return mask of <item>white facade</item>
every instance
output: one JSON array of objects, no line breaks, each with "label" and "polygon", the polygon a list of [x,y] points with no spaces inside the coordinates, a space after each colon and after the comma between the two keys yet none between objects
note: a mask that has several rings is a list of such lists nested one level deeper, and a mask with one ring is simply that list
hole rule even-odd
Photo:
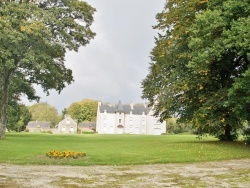
[{"label": "white facade", "polygon": [[60,122],[59,121],[58,128],[58,132],[61,133],[77,133],[77,122],[74,120],[68,115],[66,115],[64,119]]},{"label": "white facade", "polygon": [[96,131],[101,134],[139,134],[156,135],[160,135],[166,132],[166,122],[159,122],[157,118],[153,116],[152,108],[148,108],[147,106],[141,105],[132,105],[134,104],[126,105],[122,105],[120,101],[119,101],[118,105],[110,105],[98,103],[98,107],[97,114]]}]

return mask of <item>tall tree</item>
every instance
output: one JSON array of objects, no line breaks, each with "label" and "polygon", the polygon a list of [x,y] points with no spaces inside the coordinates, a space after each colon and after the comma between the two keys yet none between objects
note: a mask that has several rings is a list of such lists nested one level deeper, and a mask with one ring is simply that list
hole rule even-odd
[{"label": "tall tree", "polygon": [[29,111],[28,107],[27,107],[24,105],[20,105],[16,103],[11,103],[8,109],[8,116],[7,129],[12,131],[16,131],[19,132],[25,130],[26,126],[31,119],[31,114]]},{"label": "tall tree", "polygon": [[[39,84],[48,95],[50,89],[54,89],[60,92],[65,86],[73,81],[72,71],[64,66],[66,50],[72,50],[77,51],[79,47],[88,44],[95,34],[91,31],[90,27],[93,21],[93,14],[96,10],[85,2],[78,0],[13,0],[2,0],[0,3],[0,53],[0,108],[0,138],[4,138],[7,121],[7,109],[8,103],[12,100],[13,95],[16,96],[15,101],[19,99],[20,94],[25,93],[30,100],[37,99],[32,84]],[[16,81],[23,84],[29,92],[20,86],[12,87]]]},{"label": "tall tree", "polygon": [[72,103],[68,109],[67,108],[67,113],[73,118],[77,120],[78,122],[79,123],[83,121],[94,121],[96,117],[97,113],[97,109],[98,101],[93,100],[89,99],[85,99],[79,102]]},{"label": "tall tree", "polygon": [[[196,99],[200,101],[195,113],[195,123],[201,132],[209,132],[216,136],[222,140],[234,140],[237,136],[237,130],[241,128],[243,120],[249,120],[249,115],[250,101],[246,100],[241,109],[238,105],[234,105],[237,100],[243,97],[247,99],[250,91],[249,78],[249,62],[250,58],[249,54],[250,48],[250,43],[245,41],[250,39],[250,8],[250,2],[246,0],[239,1],[231,0],[220,1],[216,0],[210,0],[208,3],[208,10],[201,14],[197,14],[196,20],[191,29],[191,39],[188,44],[191,50],[191,60],[187,65],[192,71],[192,81],[190,80],[188,84],[189,88],[195,95]],[[236,89],[240,84],[243,88]],[[199,85],[199,90],[193,89]]]},{"label": "tall tree", "polygon": [[[150,73],[143,82],[143,97],[149,99],[152,105],[156,100],[158,102],[156,114],[160,114],[162,119],[166,118],[169,115],[178,115],[181,122],[191,123],[195,127],[201,135],[208,133],[214,135],[222,140],[234,140],[237,135],[237,130],[242,126],[241,122],[244,120],[249,120],[249,89],[249,42],[246,42],[249,37],[249,28],[250,2],[246,0],[239,1],[231,0],[219,1],[221,0],[197,1],[181,1],[181,3],[167,4],[166,10],[158,20],[161,26],[168,31],[157,39],[156,46],[152,52],[152,58],[153,62],[150,67]],[[175,33],[178,33],[179,27],[175,21],[176,17],[180,20],[180,25],[185,25],[187,26],[181,33],[180,37],[175,38]],[[188,8],[181,9],[181,7],[191,7],[193,3],[193,8],[197,14],[187,13]],[[155,52],[157,48],[163,50],[164,53],[162,57]],[[244,97],[245,102],[239,102],[241,97]],[[164,48],[161,47],[158,41],[162,41]],[[184,19],[183,17],[187,18],[192,14],[192,19]],[[174,10],[180,10],[176,16]],[[173,18],[168,15],[175,15]]]},{"label": "tall tree", "polygon": [[178,116],[184,119],[188,119],[191,115],[186,112],[185,107],[189,101],[184,99],[183,95],[187,88],[185,80],[189,75],[190,70],[186,66],[190,59],[188,43],[190,36],[190,28],[194,21],[196,13],[203,11],[206,7],[206,2],[199,0],[168,0],[166,3],[163,11],[156,16],[158,23],[154,28],[159,30],[159,34],[155,39],[155,46],[151,52],[151,59],[152,61],[149,68],[149,73],[142,83],[143,91],[143,95],[142,97],[149,100],[151,106],[155,104],[155,115],[159,115],[162,121],[171,116]]},{"label": "tall tree", "polygon": [[54,126],[58,123],[60,119],[57,109],[54,107],[45,102],[39,102],[41,103],[37,103],[29,107],[29,110],[31,114],[31,120],[34,121],[44,121],[49,122]]}]

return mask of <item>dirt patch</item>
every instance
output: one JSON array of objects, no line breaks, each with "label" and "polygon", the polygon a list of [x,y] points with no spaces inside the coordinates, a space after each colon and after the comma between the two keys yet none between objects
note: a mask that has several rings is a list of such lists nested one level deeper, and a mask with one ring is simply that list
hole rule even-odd
[{"label": "dirt patch", "polygon": [[141,188],[148,187],[148,188],[175,187],[243,187],[241,188],[249,187],[250,183],[250,159],[243,159],[241,160],[234,160],[215,162],[211,162],[187,164],[166,164],[119,166],[32,166],[28,166],[4,164],[0,164],[0,187],[38,188],[36,187],[45,188],[75,188],[82,187],[123,188]]}]

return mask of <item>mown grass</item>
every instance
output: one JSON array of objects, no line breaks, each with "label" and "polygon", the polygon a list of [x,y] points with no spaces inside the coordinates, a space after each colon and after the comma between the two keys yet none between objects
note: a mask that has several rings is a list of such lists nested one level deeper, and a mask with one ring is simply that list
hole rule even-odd
[{"label": "mown grass", "polygon": [[[139,164],[172,163],[183,163],[209,161],[213,161],[233,159],[250,158],[250,146],[241,141],[235,142],[221,142],[211,137],[204,138],[203,140],[198,140],[195,135],[164,135],[160,136],[132,135],[104,135],[94,134],[72,135],[36,134],[28,133],[7,133],[6,139],[0,140],[0,163],[22,164],[69,165],[116,165]],[[75,159],[53,159],[46,157],[45,153],[52,150],[55,150],[81,152],[85,152],[87,156],[83,158]]]}]

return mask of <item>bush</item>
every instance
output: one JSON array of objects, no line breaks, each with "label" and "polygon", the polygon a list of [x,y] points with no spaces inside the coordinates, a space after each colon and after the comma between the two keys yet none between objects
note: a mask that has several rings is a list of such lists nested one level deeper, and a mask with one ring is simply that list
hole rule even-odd
[{"label": "bush", "polygon": [[246,143],[250,144],[250,126],[248,126],[244,128],[243,131],[243,135],[246,142]]},{"label": "bush", "polygon": [[192,128],[188,125],[183,125],[185,124],[179,123],[177,122],[177,118],[168,118],[166,121],[166,132],[169,134],[178,134],[186,132],[190,132],[191,133],[193,132]]},{"label": "bush", "polygon": [[50,130],[46,130],[48,131],[43,131],[40,133],[45,133],[52,134],[52,131]]},{"label": "bush", "polygon": [[84,131],[81,133],[86,134],[96,134],[96,132],[90,131]]}]

